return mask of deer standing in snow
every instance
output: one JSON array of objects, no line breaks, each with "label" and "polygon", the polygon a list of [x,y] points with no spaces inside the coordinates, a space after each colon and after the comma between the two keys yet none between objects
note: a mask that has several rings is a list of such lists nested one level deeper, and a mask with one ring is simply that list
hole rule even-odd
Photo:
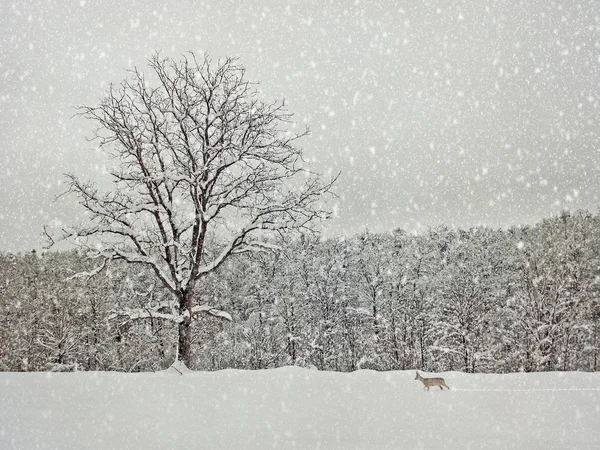
[{"label": "deer standing in snow", "polygon": [[423,390],[427,389],[428,391],[431,386],[439,386],[442,391],[444,386],[448,389],[450,389],[448,385],[447,386],[444,379],[439,377],[433,378],[423,378],[417,371],[415,380],[418,380],[422,382],[424,386]]}]

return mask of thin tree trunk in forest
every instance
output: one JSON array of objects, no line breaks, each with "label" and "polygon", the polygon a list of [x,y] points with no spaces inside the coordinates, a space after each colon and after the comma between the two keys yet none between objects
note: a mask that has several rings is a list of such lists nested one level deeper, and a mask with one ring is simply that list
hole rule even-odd
[{"label": "thin tree trunk in forest", "polygon": [[562,370],[566,372],[568,365],[568,352],[570,340],[570,329],[565,335],[565,345],[563,355],[563,366]]},{"label": "thin tree trunk in forest", "polygon": [[396,370],[400,365],[400,347],[398,342],[398,338],[396,330],[396,322],[394,313],[392,311],[391,330],[393,346],[393,354],[395,365]]},{"label": "thin tree trunk in forest", "polygon": [[465,337],[463,334],[462,339],[463,349],[464,351],[463,356],[465,371],[469,373],[469,359],[467,342]]},{"label": "thin tree trunk in forest", "polygon": [[422,326],[421,332],[419,338],[420,342],[420,346],[421,366],[421,370],[425,370],[425,361],[424,342],[425,326],[423,322],[422,322],[421,326]]},{"label": "thin tree trunk in forest", "polygon": [[594,361],[593,368],[594,366],[594,371],[597,371],[598,350],[597,338],[598,332],[598,321],[596,318],[594,325]]}]

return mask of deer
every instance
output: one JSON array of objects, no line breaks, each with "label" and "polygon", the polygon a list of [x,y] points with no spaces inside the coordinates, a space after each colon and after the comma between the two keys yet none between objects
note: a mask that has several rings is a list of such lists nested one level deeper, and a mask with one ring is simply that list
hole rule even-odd
[{"label": "deer", "polygon": [[450,390],[449,386],[446,384],[444,379],[440,377],[432,378],[423,378],[417,371],[415,380],[418,380],[422,382],[424,386],[423,388],[425,391],[425,389],[429,390],[430,387],[434,386],[438,386],[442,391],[444,386],[445,387]]}]

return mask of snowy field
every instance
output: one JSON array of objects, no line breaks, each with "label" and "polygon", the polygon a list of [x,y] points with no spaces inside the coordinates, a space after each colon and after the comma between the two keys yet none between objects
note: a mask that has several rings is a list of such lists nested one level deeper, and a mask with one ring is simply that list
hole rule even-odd
[{"label": "snowy field", "polygon": [[128,374],[118,373],[0,373],[0,448],[121,449],[131,448],[150,449],[260,449],[275,448],[318,449],[507,448],[530,449],[600,449],[600,374],[580,373],[551,373],[496,375],[470,375],[452,372],[443,374],[452,391],[424,391],[420,382],[414,380],[414,371],[382,373],[363,370],[349,374],[316,371],[290,367],[275,370],[255,371],[186,372],[182,375],[172,370],[159,373]]}]

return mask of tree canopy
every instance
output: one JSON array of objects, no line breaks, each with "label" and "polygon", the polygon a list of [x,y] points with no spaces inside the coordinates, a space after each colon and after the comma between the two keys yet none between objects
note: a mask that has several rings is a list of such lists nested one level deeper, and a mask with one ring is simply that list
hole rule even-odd
[{"label": "tree canopy", "polygon": [[297,142],[307,131],[297,132],[283,101],[267,102],[260,98],[254,84],[246,80],[244,68],[233,58],[216,61],[207,56],[199,59],[192,52],[178,61],[155,54],[149,61],[150,77],[135,69],[129,78],[110,88],[97,106],[83,106],[79,113],[96,124],[94,139],[113,159],[114,166],[110,173],[113,188],[106,192],[72,174],[68,176],[69,191],[77,196],[89,220],[65,231],[63,238],[73,239],[93,257],[103,258],[105,264],[114,259],[149,267],[160,281],[173,295],[174,300],[132,313],[131,317],[160,316],[180,324],[179,356],[189,363],[190,327],[194,314],[205,312],[222,317],[229,317],[207,304],[200,304],[202,287],[197,285],[202,277],[218,268],[232,255],[264,249],[272,246],[269,236],[294,230],[310,230],[316,221],[328,216],[322,196],[330,191],[334,180],[323,181],[322,177],[308,170]]}]

